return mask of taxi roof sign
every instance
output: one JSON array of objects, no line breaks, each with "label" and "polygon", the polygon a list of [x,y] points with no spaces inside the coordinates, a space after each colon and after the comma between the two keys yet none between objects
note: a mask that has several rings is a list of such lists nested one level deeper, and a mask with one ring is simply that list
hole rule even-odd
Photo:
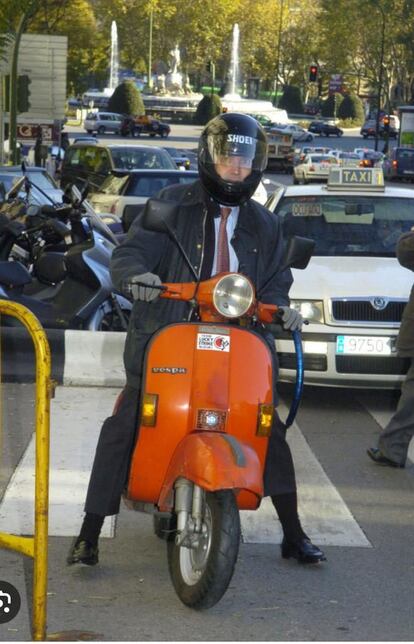
[{"label": "taxi roof sign", "polygon": [[383,172],[381,168],[362,168],[341,166],[343,167],[332,167],[330,171],[327,185],[327,189],[336,190],[381,191],[385,191]]}]

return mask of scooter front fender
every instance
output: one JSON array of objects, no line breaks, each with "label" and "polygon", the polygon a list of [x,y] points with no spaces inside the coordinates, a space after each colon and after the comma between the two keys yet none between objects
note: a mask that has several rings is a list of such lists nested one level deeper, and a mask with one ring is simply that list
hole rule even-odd
[{"label": "scooter front fender", "polygon": [[247,444],[237,440],[234,436],[220,433],[206,432],[194,432],[186,436],[178,445],[170,462],[161,490],[158,504],[160,511],[170,511],[173,505],[174,482],[181,477],[191,481],[207,491],[216,491],[224,489],[233,489],[237,491],[242,491],[238,499],[239,509],[257,509],[263,494],[263,473],[259,458],[255,451]]}]

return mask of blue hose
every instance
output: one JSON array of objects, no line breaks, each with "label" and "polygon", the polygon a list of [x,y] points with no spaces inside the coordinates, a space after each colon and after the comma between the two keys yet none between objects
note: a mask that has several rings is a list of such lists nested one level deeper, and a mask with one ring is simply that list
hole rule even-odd
[{"label": "blue hose", "polygon": [[298,329],[292,332],[296,356],[296,381],[294,394],[288,416],[285,422],[285,427],[287,428],[292,425],[296,416],[300,403],[303,389],[304,373],[303,350],[302,348],[301,333]]}]

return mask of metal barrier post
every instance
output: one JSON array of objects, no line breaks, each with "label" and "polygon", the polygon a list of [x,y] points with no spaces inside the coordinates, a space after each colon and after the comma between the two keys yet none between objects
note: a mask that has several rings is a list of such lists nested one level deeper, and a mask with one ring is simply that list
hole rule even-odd
[{"label": "metal barrier post", "polygon": [[0,313],[16,317],[26,328],[30,334],[34,343],[36,360],[36,412],[35,416],[36,446],[35,477],[35,524],[33,537],[24,537],[0,532],[0,547],[6,548],[17,551],[34,558],[33,599],[33,614],[32,633],[34,641],[42,641],[46,639],[46,613],[48,549],[48,510],[49,488],[49,433],[50,423],[51,369],[51,361],[49,344],[43,328],[37,318],[23,305],[10,301],[0,300]]}]

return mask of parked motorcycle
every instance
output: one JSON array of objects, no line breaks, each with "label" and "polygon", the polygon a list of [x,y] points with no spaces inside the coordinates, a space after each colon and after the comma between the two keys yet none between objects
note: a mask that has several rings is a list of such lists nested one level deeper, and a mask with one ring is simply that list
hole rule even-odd
[{"label": "parked motorcycle", "polygon": [[[35,313],[45,328],[57,328],[122,331],[126,330],[132,303],[121,294],[114,291],[109,272],[109,263],[113,249],[119,242],[113,233],[94,212],[77,189],[73,188],[71,202],[62,205],[42,206],[15,204],[8,213],[8,222],[3,222],[0,231],[0,298],[13,300],[22,303]],[[7,261],[11,258],[19,261]]]},{"label": "parked motorcycle", "polygon": [[[161,297],[189,302],[191,321],[170,324],[160,329],[152,338],[146,351],[138,430],[125,497],[126,505],[132,509],[154,513],[154,523],[157,535],[166,538],[170,576],[177,595],[183,603],[196,609],[209,608],[219,601],[229,585],[237,560],[240,538],[240,510],[254,510],[259,507],[263,493],[263,472],[274,411],[272,361],[270,348],[254,328],[263,323],[272,323],[277,315],[277,306],[259,302],[250,279],[238,273],[222,273],[202,282],[160,285]],[[161,200],[151,199],[146,206],[143,224],[149,230],[167,233],[176,241],[196,280],[196,273],[174,232],[175,209]],[[303,269],[308,263],[314,244],[312,240],[295,238],[289,249],[285,265]],[[299,403],[296,397],[294,413],[288,414],[290,423]]]}]

